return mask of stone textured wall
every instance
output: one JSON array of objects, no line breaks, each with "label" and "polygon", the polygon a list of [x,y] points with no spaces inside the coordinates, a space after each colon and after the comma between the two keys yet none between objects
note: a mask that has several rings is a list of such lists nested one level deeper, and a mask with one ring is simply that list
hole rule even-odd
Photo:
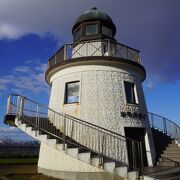
[{"label": "stone textured wall", "polygon": [[[51,94],[50,99],[49,106],[56,111],[66,113],[86,121],[108,129],[114,132],[124,135],[124,127],[146,127],[148,135],[151,138],[150,130],[146,106],[144,95],[141,83],[141,76],[137,71],[132,68],[125,67],[119,68],[107,66],[93,65],[83,65],[85,66],[80,66],[68,68],[62,70],[53,75],[50,80],[52,84]],[[73,104],[64,104],[65,84],[66,82],[77,81],[78,79],[80,82],[80,102]],[[126,99],[124,87],[124,81],[128,81],[136,84],[137,92],[138,99],[139,103],[138,105],[131,105],[126,103]],[[146,117],[141,119],[127,116],[122,118],[121,112],[135,112],[144,114]],[[152,145],[152,141],[148,143]]]}]

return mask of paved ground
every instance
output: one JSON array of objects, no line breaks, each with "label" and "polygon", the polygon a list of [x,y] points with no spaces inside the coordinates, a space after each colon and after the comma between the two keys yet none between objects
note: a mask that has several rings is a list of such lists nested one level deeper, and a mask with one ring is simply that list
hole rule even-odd
[{"label": "paved ground", "polygon": [[180,180],[180,167],[169,167],[171,166],[167,167],[169,166],[164,167],[160,166],[155,166],[157,167],[151,167],[145,168],[145,174],[150,175],[148,176],[154,177],[159,179],[168,180]]}]

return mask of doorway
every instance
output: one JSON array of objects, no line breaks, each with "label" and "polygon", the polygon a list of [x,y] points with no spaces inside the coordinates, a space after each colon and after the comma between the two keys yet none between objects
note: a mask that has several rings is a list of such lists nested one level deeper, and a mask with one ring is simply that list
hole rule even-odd
[{"label": "doorway", "polygon": [[142,142],[141,149],[142,147],[142,157],[141,159],[140,152],[141,152],[140,148],[139,143],[134,143],[130,140],[127,140],[126,143],[128,154],[129,165],[130,169],[139,168],[143,166],[143,167],[148,166],[147,159],[145,144],[145,135],[146,131],[145,128],[127,127],[125,127],[125,136],[131,139],[133,139],[137,141],[138,142]]}]

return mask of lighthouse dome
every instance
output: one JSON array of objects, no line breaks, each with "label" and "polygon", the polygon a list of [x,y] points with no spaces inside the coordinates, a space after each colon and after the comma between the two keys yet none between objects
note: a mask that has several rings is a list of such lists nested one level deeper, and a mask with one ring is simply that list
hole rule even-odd
[{"label": "lighthouse dome", "polygon": [[110,38],[113,38],[116,32],[116,27],[113,22],[110,16],[103,12],[99,10],[95,7],[91,7],[91,8],[80,15],[77,19],[72,29],[72,31],[73,35],[75,31],[81,27],[82,28],[82,32],[81,32],[83,35],[83,27],[88,24],[86,23],[94,24],[92,23],[97,23],[97,34],[100,33],[98,34],[102,33],[102,26],[105,26],[112,30],[112,37]]}]

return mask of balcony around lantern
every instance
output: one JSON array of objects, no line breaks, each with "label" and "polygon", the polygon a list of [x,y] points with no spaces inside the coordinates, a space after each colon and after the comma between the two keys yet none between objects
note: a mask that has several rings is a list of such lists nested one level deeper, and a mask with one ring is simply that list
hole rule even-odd
[{"label": "balcony around lantern", "polygon": [[115,57],[117,58],[135,62],[139,64],[140,64],[141,61],[140,56],[140,52],[137,50],[109,39],[105,39],[103,40],[94,40],[81,42],[74,44],[66,44],[63,46],[49,59],[48,64],[48,69],[50,69],[57,64],[69,61],[71,62],[76,58],[86,57],[99,56],[104,56]]}]

